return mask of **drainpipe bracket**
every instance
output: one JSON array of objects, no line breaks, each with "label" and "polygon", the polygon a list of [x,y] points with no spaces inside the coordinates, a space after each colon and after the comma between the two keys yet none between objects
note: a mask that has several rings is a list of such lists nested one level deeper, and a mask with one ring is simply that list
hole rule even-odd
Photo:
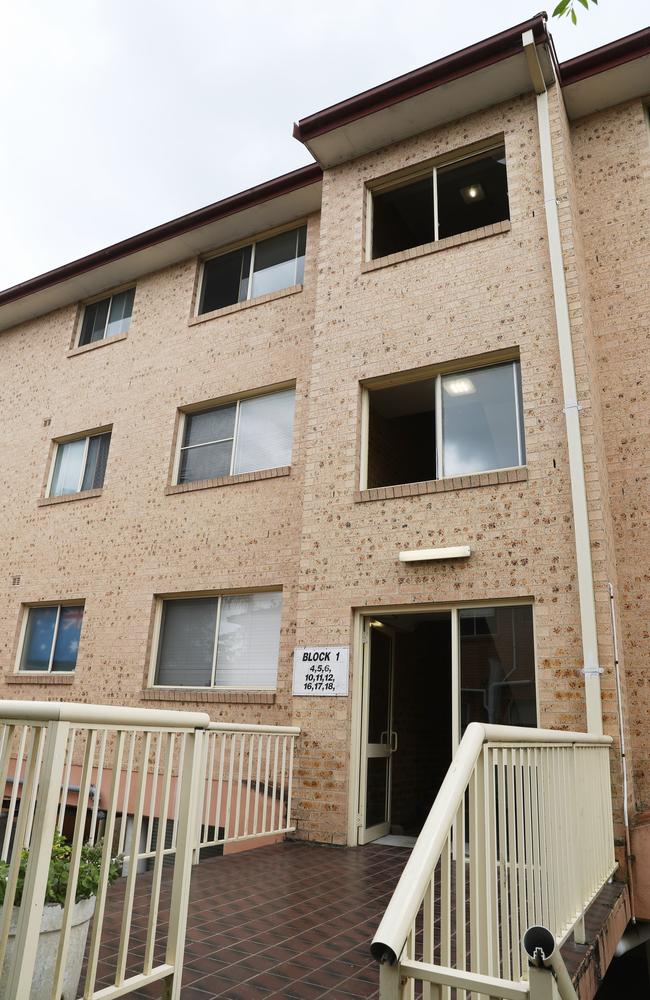
[{"label": "drainpipe bracket", "polygon": [[600,675],[604,673],[604,668],[597,666],[595,667],[586,668],[581,668],[580,672],[586,677],[595,677]]},{"label": "drainpipe bracket", "polygon": [[569,410],[574,409],[580,411],[583,409],[583,405],[576,401],[568,401],[563,408],[563,412],[566,414]]}]

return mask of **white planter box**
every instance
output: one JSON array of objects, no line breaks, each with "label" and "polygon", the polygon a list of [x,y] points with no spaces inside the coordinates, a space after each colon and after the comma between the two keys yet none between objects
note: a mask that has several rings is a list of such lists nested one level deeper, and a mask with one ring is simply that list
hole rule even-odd
[{"label": "white planter box", "polygon": [[[63,915],[63,907],[56,905],[47,905],[44,907],[31,991],[29,995],[30,1000],[49,1000],[51,994]],[[90,921],[95,909],[95,897],[75,903],[72,918],[61,1000],[76,1000]],[[14,907],[4,965],[0,979],[0,1000],[9,1000],[7,992],[7,982],[15,947],[15,937],[19,908]],[[0,922],[4,911],[0,907]]]}]

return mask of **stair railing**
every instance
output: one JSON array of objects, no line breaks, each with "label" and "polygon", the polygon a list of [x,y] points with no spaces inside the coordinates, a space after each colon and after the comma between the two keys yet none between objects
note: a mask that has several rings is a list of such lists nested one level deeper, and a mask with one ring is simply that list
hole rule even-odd
[{"label": "stair railing", "polygon": [[550,929],[558,949],[573,931],[577,941],[584,941],[584,913],[615,869],[609,763],[610,738],[587,734],[471,723],[467,729],[373,940],[372,953],[380,963],[380,1000],[410,1000],[415,994],[415,982],[422,983],[422,1000],[462,1000],[470,994],[479,998],[495,997],[504,1000],[532,996],[528,979],[528,959],[521,941],[527,929],[537,924]]}]

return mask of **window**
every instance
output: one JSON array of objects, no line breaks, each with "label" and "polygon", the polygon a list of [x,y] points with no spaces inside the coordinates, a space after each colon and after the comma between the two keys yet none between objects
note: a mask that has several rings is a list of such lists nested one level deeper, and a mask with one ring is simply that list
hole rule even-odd
[{"label": "window", "polygon": [[532,607],[528,605],[464,609],[459,611],[460,641],[460,702],[462,731],[471,722],[535,727],[537,723],[534,644]]},{"label": "window", "polygon": [[132,315],[135,288],[131,288],[85,306],[79,342],[79,347],[128,332]]},{"label": "window", "polygon": [[49,496],[54,497],[71,494],[93,489],[99,489],[103,487],[111,435],[109,431],[75,439],[57,444]]},{"label": "window", "polygon": [[385,188],[375,190],[372,195],[372,259],[379,258],[489,225],[509,218],[505,147],[501,145],[495,148],[461,158],[451,163],[434,167],[416,179]]},{"label": "window", "polygon": [[291,464],[295,389],[241,399],[209,410],[185,414],[178,477],[178,484],[286,466]]},{"label": "window", "polygon": [[306,226],[291,230],[212,258],[204,262],[202,283],[198,313],[202,314],[303,283],[306,239]]},{"label": "window", "polygon": [[445,374],[384,388],[368,390],[368,440],[366,485],[362,482],[362,488],[382,487],[519,466],[525,462],[519,361]]},{"label": "window", "polygon": [[154,683],[159,686],[276,688],[282,595],[278,592],[164,600]]},{"label": "window", "polygon": [[84,609],[82,605],[31,606],[28,611],[19,669],[21,671],[68,672],[75,670]]}]

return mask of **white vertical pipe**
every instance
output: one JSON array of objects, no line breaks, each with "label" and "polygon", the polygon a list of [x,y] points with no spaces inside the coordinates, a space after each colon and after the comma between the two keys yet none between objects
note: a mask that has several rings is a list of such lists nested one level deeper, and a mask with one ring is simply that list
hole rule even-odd
[{"label": "white vertical pipe", "polygon": [[[537,91],[537,118],[539,132],[544,199],[563,392],[566,426],[576,554],[576,566],[579,597],[585,685],[587,728],[590,733],[603,734],[597,631],[587,498],[574,361],[572,346],[569,307],[562,253],[562,248],[553,165],[552,138],[547,91],[540,70],[538,78],[532,81],[538,86],[544,86],[542,92]],[[529,62],[538,62],[533,33],[528,31],[521,37]]]}]

